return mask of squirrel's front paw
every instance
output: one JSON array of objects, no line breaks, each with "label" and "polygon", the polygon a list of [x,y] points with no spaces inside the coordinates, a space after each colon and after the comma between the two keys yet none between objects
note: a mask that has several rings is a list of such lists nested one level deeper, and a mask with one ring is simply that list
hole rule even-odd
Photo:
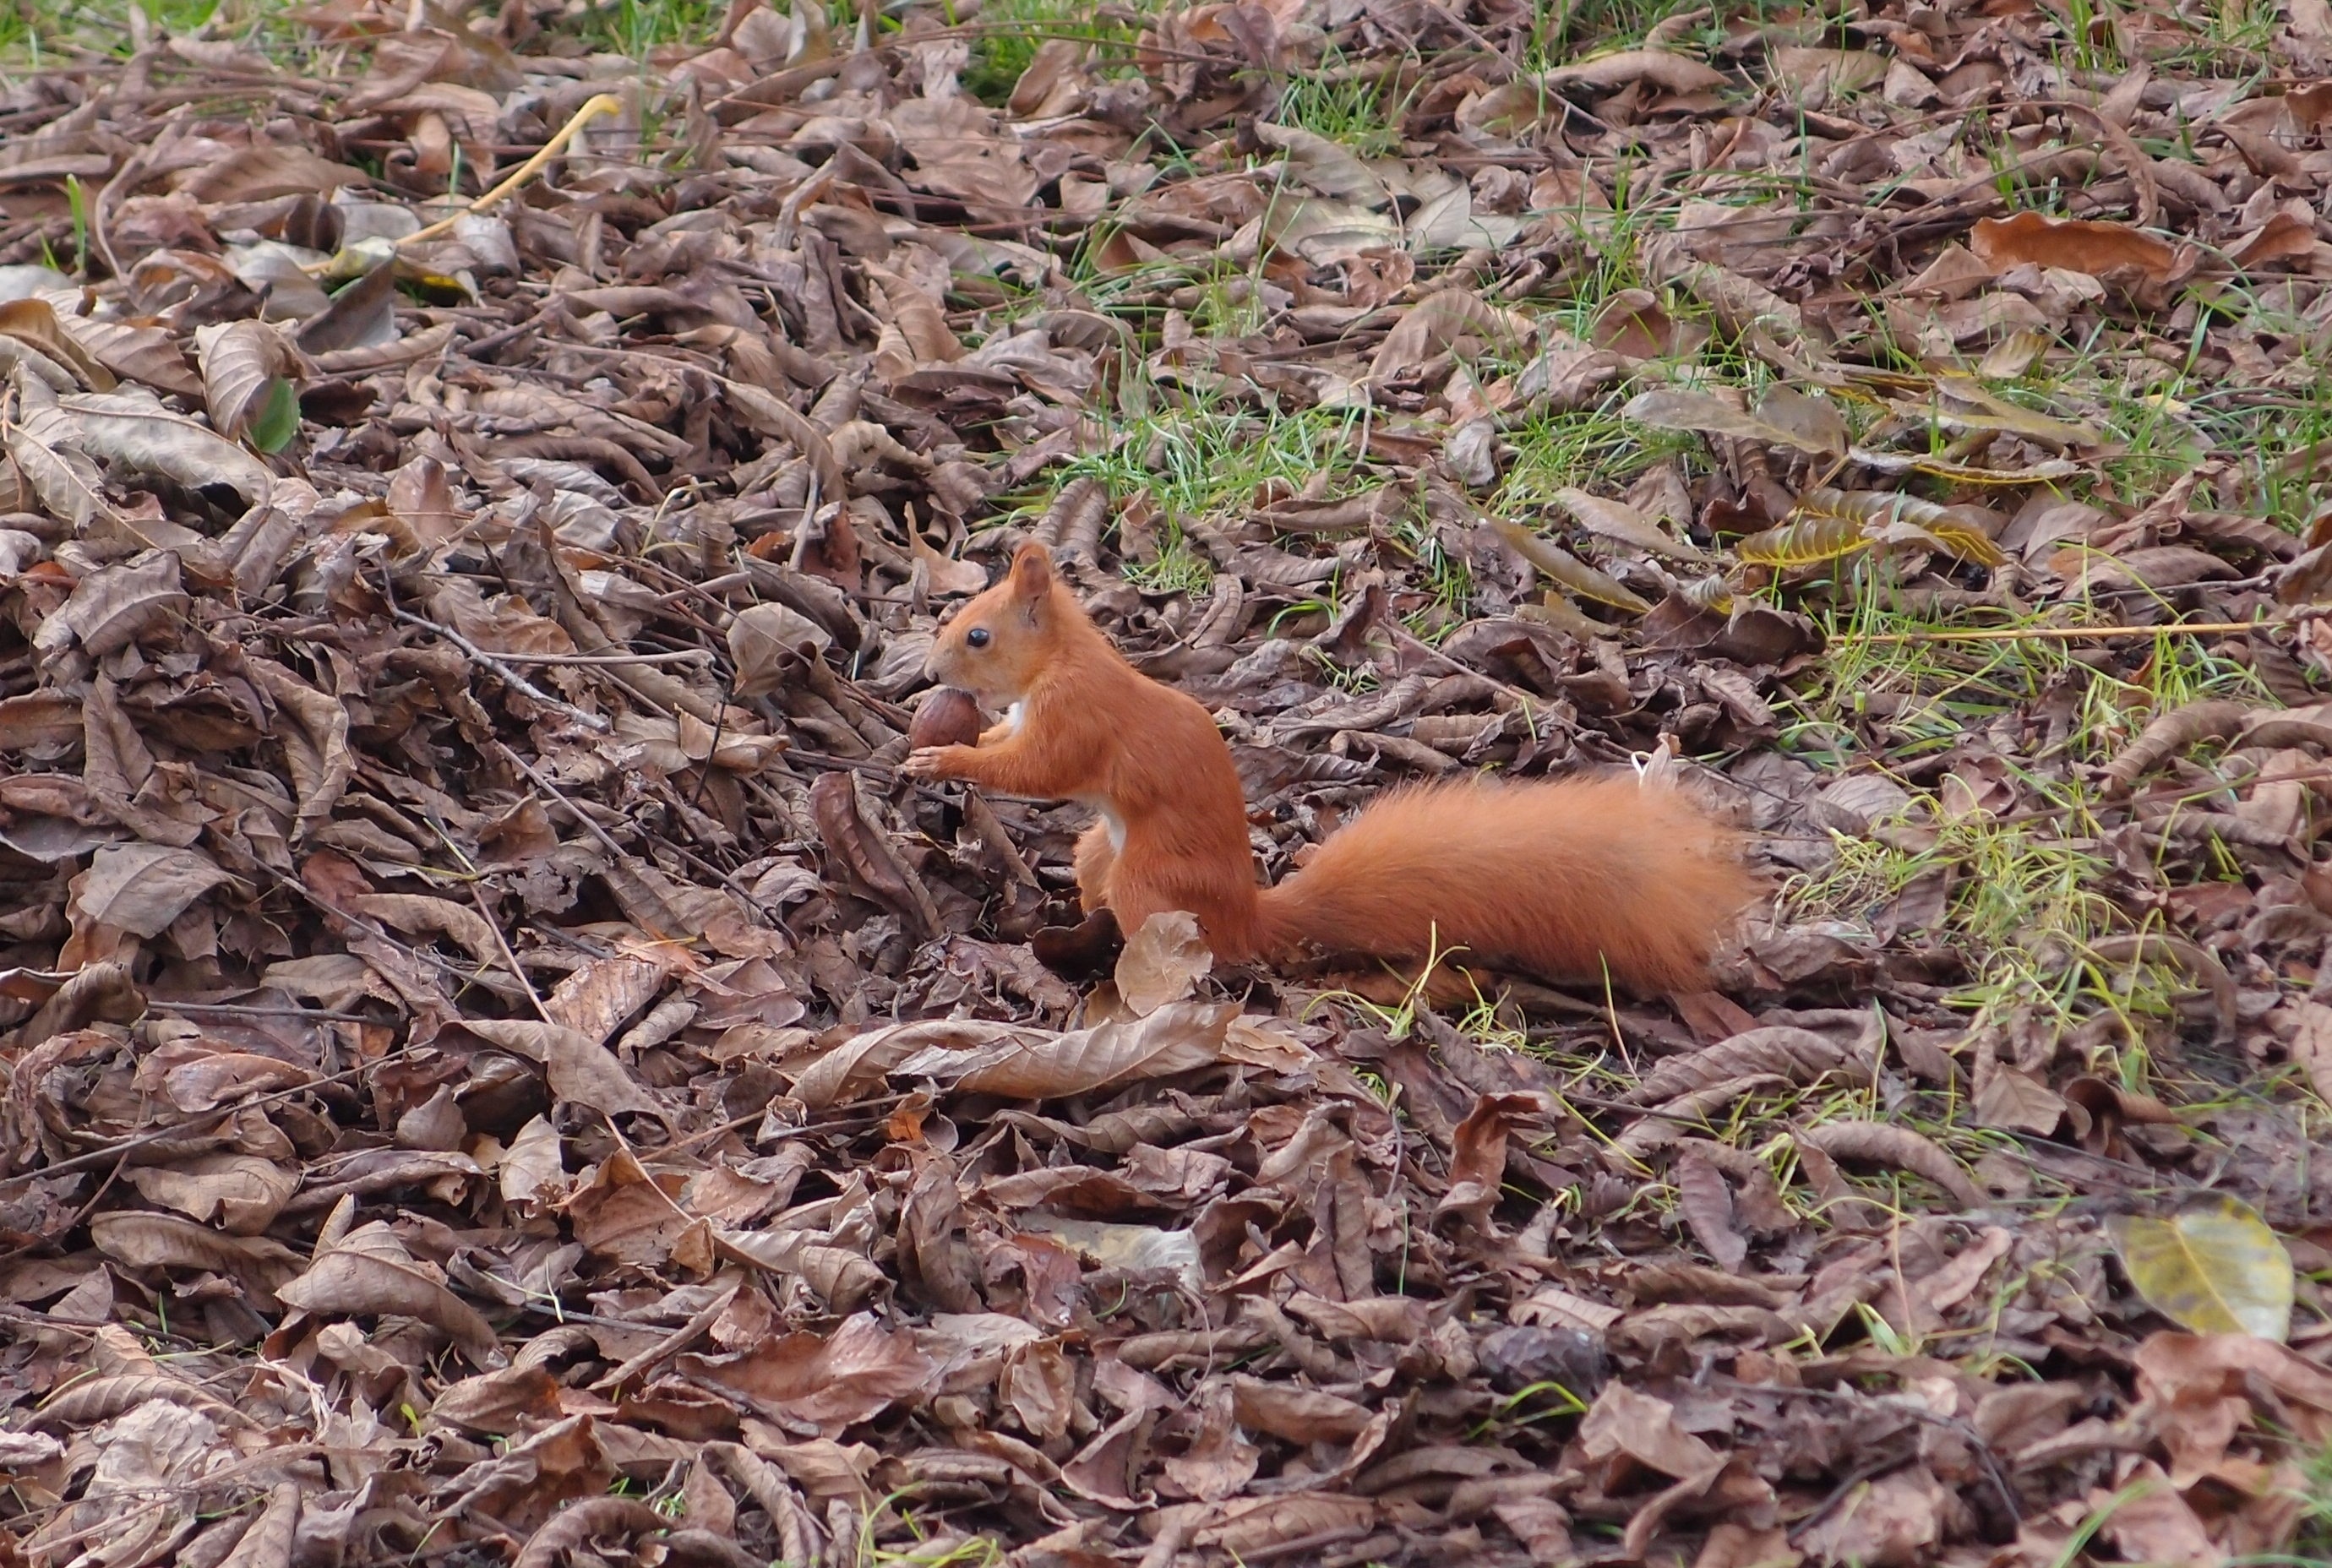
[{"label": "squirrel's front paw", "polygon": [[953,764],[953,753],[963,751],[967,748],[951,745],[917,749],[911,752],[898,769],[900,775],[908,779],[923,782],[938,782],[958,776]]}]

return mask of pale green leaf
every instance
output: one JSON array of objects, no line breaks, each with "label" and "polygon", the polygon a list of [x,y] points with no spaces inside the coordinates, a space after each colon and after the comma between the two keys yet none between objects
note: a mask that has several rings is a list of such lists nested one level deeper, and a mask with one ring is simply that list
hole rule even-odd
[{"label": "pale green leaf", "polygon": [[1490,525],[1498,535],[1545,577],[1582,598],[1640,615],[1651,607],[1623,584],[1580,560],[1528,529],[1508,520],[1493,519]]},{"label": "pale green leaf", "polygon": [[2108,1229],[2133,1285],[2150,1306],[2187,1330],[2200,1334],[2246,1334],[2279,1342],[2287,1337],[2295,1294],[2294,1265],[2281,1241],[2253,1209],[2232,1195],[2212,1194],[2167,1218],[2146,1214],[2119,1214],[2108,1219]]}]

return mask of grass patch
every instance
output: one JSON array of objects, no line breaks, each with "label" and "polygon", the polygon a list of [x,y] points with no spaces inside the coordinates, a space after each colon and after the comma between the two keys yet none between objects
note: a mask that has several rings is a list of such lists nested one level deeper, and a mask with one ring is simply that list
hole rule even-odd
[{"label": "grass patch", "polygon": [[[1373,482],[1360,456],[1362,411],[1318,408],[1259,416],[1243,407],[1196,399],[1186,406],[1167,406],[1126,422],[1108,451],[1082,458],[1060,473],[1060,484],[1088,475],[1102,480],[1117,499],[1144,493],[1161,509],[1160,559],[1145,566],[1129,562],[1128,575],[1148,592],[1205,592],[1216,569],[1187,539],[1188,521],[1227,529],[1245,521],[1265,497],[1315,486],[1333,496],[1366,489]],[[1032,497],[1023,510],[1039,510],[1043,502]],[[1318,590],[1333,599],[1333,584]],[[1160,388],[1158,401],[1175,394]]]},{"label": "grass patch", "polygon": [[[598,50],[645,62],[657,49],[676,44],[700,44],[710,41],[720,26],[727,8],[714,0],[614,0],[614,4],[570,7],[552,25]],[[835,27],[846,31],[854,24],[846,8],[836,7]]]},{"label": "grass patch", "polygon": [[[1138,39],[1140,31],[1122,19],[1129,6],[1112,6],[1112,15],[1103,16],[1095,5],[1069,4],[1066,0],[989,0],[979,6],[970,58],[960,79],[967,91],[993,107],[1004,104],[1042,43],[1051,38],[1088,39],[1101,51],[1098,62],[1105,75],[1113,62],[1125,62]],[[1135,0],[1131,9],[1146,14],[1160,8],[1151,0]]]},{"label": "grass patch", "polygon": [[1300,73],[1291,78],[1274,119],[1278,123],[1305,129],[1340,143],[1362,159],[1393,157],[1400,147],[1400,121],[1406,104],[1396,100],[1390,78],[1381,75],[1369,78],[1341,75],[1340,69],[1347,62],[1333,51],[1317,72]]},{"label": "grass patch", "polygon": [[1972,1027],[2036,1027],[2055,1038],[2078,1034],[2090,1071],[2142,1088],[2159,1050],[2177,1030],[2178,999],[2192,983],[2165,961],[2103,956],[2104,938],[2132,933],[2137,925],[2105,892],[2115,867],[2100,844],[2089,801],[2077,787],[2027,778],[2026,792],[2045,803],[2035,812],[2007,817],[1953,805],[1935,792],[1915,792],[1909,808],[1895,820],[1874,825],[1875,837],[1837,835],[1832,865],[1796,884],[1787,895],[1799,919],[1869,919],[1926,882],[1946,878],[1940,914],[1923,929],[1959,956],[1965,978],[1943,1000]]},{"label": "grass patch", "polygon": [[2332,1562],[2332,1444],[2327,1444],[2308,1456],[2301,1466],[2301,1525],[2293,1544],[2293,1563]]}]

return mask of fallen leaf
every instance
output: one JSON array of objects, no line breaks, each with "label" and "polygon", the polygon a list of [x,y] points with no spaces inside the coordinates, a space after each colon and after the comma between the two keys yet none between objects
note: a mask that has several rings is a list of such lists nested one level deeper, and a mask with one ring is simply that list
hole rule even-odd
[{"label": "fallen leaf", "polygon": [[90,457],[134,473],[167,478],[190,490],[218,485],[233,491],[249,504],[263,504],[272,492],[272,476],[258,461],[212,430],[167,410],[146,395],[117,392],[66,395],[58,405],[70,417],[75,443]]},{"label": "fallen leaf", "polygon": [[1115,980],[1119,995],[1130,1013],[1137,1018],[1148,1017],[1168,1003],[1183,1000],[1210,970],[1214,961],[1193,916],[1177,911],[1154,913],[1129,938],[1116,963]]},{"label": "fallen leaf", "polygon": [[1978,260],[1996,272],[2024,263],[2102,276],[2129,268],[2156,284],[2170,282],[2181,269],[2179,252],[2167,243],[2124,225],[2091,220],[2060,218],[2025,211],[2005,218],[1983,218],[1975,225],[1969,243]]},{"label": "fallen leaf", "polygon": [[370,1248],[359,1234],[316,1259],[305,1272],[276,1287],[276,1294],[285,1304],[323,1316],[345,1316],[397,1315],[418,1319],[446,1333],[475,1365],[492,1370],[507,1363],[495,1333],[483,1316],[401,1254],[403,1249],[391,1241]]},{"label": "fallen leaf", "polygon": [[2289,1331],[2295,1288],[2293,1264],[2283,1244],[2250,1207],[2228,1194],[2212,1194],[2165,1216],[2127,1212],[2111,1217],[2107,1227],[2132,1282],[2147,1304],[2186,1328],[2203,1334],[2246,1333],[2280,1342]]}]

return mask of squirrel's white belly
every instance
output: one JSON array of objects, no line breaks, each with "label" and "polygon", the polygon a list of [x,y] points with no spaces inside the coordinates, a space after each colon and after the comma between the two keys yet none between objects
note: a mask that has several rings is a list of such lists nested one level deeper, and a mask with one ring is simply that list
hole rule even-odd
[{"label": "squirrel's white belly", "polygon": [[1124,821],[1112,809],[1105,799],[1079,798],[1076,803],[1094,811],[1104,825],[1114,851],[1123,853],[1126,843],[1126,827]]}]

